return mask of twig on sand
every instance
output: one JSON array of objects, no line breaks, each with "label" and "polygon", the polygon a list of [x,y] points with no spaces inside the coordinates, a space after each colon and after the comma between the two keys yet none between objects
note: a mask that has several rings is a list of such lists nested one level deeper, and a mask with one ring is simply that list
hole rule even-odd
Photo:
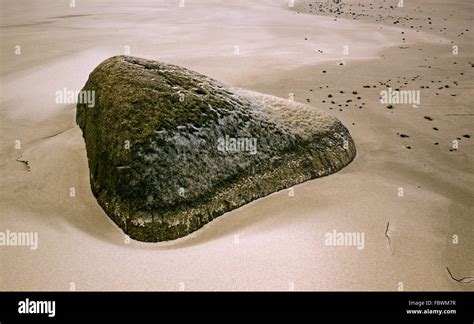
[{"label": "twig on sand", "polygon": [[451,278],[457,282],[462,283],[470,283],[474,282],[474,277],[469,277],[459,278],[459,279],[454,277],[451,272],[449,268],[447,266],[446,268]]},{"label": "twig on sand", "polygon": [[26,170],[29,172],[31,172],[31,170],[30,166],[29,161],[22,158],[22,156],[21,156],[15,161],[22,163],[24,163],[26,167]]},{"label": "twig on sand", "polygon": [[389,222],[387,222],[387,224],[385,232],[385,236],[387,237],[388,243],[390,250],[391,254],[394,255],[394,254],[391,243],[390,238],[389,234],[388,236],[389,226]]}]

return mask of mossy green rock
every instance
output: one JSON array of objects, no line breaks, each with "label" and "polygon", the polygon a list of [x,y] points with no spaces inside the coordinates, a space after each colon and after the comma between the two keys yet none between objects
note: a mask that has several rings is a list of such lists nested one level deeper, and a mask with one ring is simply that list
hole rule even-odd
[{"label": "mossy green rock", "polygon": [[88,156],[92,192],[108,216],[133,239],[151,242],[173,240],[190,234],[215,218],[259,198],[314,178],[334,173],[350,163],[355,156],[356,150],[348,130],[335,118],[324,114],[310,106],[246,90],[228,87],[213,79],[178,66],[127,56],[115,56],[101,63],[91,74],[83,90],[95,92],[95,107],[78,103],[76,119],[83,132]]}]

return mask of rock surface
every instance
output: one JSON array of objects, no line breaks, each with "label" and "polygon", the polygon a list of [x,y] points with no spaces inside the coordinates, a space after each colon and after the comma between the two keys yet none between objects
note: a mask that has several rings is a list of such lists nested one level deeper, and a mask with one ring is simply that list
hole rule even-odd
[{"label": "rock surface", "polygon": [[181,67],[144,59],[126,56],[116,56],[103,61],[91,74],[82,91],[95,91],[95,106],[91,108],[85,103],[78,103],[76,120],[83,132],[89,163],[92,192],[108,216],[133,239],[151,242],[171,240],[188,235],[222,214],[269,194],[309,180],[336,172],[351,162],[356,154],[355,146],[347,129],[335,118],[324,114],[310,106],[246,90],[228,87],[208,77]]}]

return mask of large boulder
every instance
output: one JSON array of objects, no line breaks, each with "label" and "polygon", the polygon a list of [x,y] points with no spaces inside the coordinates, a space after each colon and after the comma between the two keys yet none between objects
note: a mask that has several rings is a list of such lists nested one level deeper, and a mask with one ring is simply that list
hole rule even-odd
[{"label": "large boulder", "polygon": [[334,173],[350,163],[356,154],[355,146],[347,129],[335,118],[324,114],[310,106],[246,90],[228,87],[213,79],[178,66],[127,56],[116,56],[103,61],[91,74],[82,91],[95,91],[95,107],[83,102],[78,104],[76,119],[83,132],[90,169],[90,180],[93,194],[108,216],[133,239],[152,242],[171,240],[187,235],[224,213],[257,199],[308,180]]}]

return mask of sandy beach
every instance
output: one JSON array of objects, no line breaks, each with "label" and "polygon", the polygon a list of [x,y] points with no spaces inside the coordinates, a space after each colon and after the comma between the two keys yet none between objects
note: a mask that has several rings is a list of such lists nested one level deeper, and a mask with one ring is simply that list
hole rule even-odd
[{"label": "sandy beach", "polygon": [[[403,9],[381,1],[344,1],[343,13],[330,12],[332,5],[317,6],[314,1],[297,1],[290,7],[287,1],[186,1],[184,7],[173,1],[79,1],[71,8],[68,2],[3,0],[1,4],[1,138],[0,231],[37,232],[39,247],[0,246],[0,291],[176,290],[381,291],[474,291],[474,285],[461,278],[474,278],[474,159],[473,4],[469,1],[406,1]],[[285,189],[226,214],[183,239],[161,243],[145,243],[129,240],[101,209],[91,191],[85,144],[75,120],[76,104],[55,103],[56,92],[64,89],[81,90],[93,68],[110,56],[128,54],[183,66],[235,86],[309,104],[340,119],[352,134],[358,153],[354,161],[340,172],[295,186],[292,193]],[[379,95],[388,88],[420,91],[420,104],[381,104]],[[364,248],[353,246],[328,246],[325,236],[333,231],[364,233]]]}]

